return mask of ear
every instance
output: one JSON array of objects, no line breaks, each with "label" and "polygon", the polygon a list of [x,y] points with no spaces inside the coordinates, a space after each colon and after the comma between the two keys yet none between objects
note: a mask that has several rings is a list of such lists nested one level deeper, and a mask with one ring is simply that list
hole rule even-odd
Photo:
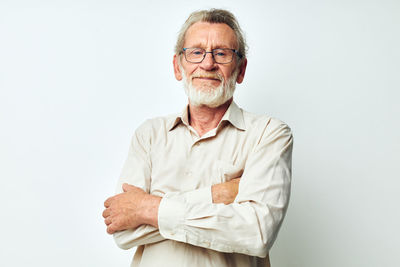
[{"label": "ear", "polygon": [[174,72],[175,78],[179,81],[183,80],[182,79],[182,74],[180,69],[178,60],[180,60],[180,57],[175,54],[173,58],[173,62]]},{"label": "ear", "polygon": [[244,58],[239,68],[239,71],[236,82],[239,84],[242,83],[242,82],[244,78],[247,65],[247,58]]}]

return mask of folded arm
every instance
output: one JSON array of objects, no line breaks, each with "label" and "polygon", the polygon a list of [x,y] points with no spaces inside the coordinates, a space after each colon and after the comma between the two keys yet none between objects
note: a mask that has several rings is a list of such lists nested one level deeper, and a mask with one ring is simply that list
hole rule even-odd
[{"label": "folded arm", "polygon": [[[103,213],[104,220],[107,227],[107,232],[114,235],[114,238],[118,246],[123,249],[127,249],[137,246],[161,241],[166,239],[159,234],[157,218],[158,208],[162,196],[154,196],[149,194],[151,170],[148,150],[149,144],[136,132],[132,139],[127,160],[126,161],[116,190],[118,194],[107,199],[104,204],[106,208]],[[186,199],[193,204],[200,203],[232,203],[237,194],[240,178],[236,178],[228,182],[214,185],[210,187],[203,188],[181,193]]]},{"label": "folded arm", "polygon": [[[114,235],[117,242],[121,247],[128,248],[143,244],[151,243],[160,241],[164,239],[159,233],[158,228],[158,213],[161,197],[155,196],[148,194],[143,190],[135,186],[124,183],[122,187],[124,192],[107,199],[104,204],[105,208],[103,215],[105,223],[107,226],[107,232]],[[211,190],[213,203],[221,203],[228,204],[233,202],[237,194],[240,177],[224,183],[213,185]],[[138,236],[134,239],[131,237]]]},{"label": "folded arm", "polygon": [[[167,193],[163,198],[146,194],[148,200],[137,204],[145,210],[137,209],[138,213],[137,220],[126,220],[134,223],[127,225],[120,222],[114,227],[111,221],[111,232],[128,229],[114,234],[118,245],[123,248],[169,239],[228,253],[240,253],[262,257],[266,256],[268,251],[275,239],[286,210],[290,193],[291,167],[292,135],[289,128],[285,125],[276,125],[273,129],[262,137],[259,143],[247,160],[245,170],[239,183],[237,180],[226,185],[216,185],[211,189],[213,201],[199,202],[193,202],[190,197],[193,192],[181,192]],[[234,202],[228,199],[223,199],[222,191],[226,190],[233,199],[236,194],[232,188],[240,184],[239,191]],[[153,213],[145,213],[151,205]],[[121,195],[130,195],[129,188]],[[113,204],[106,203],[106,207]],[[136,194],[135,199],[140,199]],[[116,199],[121,196],[117,194]],[[147,214],[151,217],[143,216]],[[141,225],[133,230],[137,225]]]},{"label": "folded arm", "polygon": [[193,204],[187,201],[183,195],[178,193],[167,193],[160,202],[158,213],[158,224],[161,235],[166,238],[226,253],[239,253],[261,257],[266,257],[277,235],[286,211],[290,194],[291,169],[292,136],[289,128],[285,125],[276,125],[272,130],[262,138],[257,146],[248,158],[239,185],[239,191],[234,202],[228,205],[208,203]]}]

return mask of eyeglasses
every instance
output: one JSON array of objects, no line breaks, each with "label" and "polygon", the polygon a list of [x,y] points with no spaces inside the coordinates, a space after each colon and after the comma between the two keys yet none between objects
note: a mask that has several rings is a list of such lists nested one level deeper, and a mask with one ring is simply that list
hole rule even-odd
[{"label": "eyeglasses", "polygon": [[213,58],[216,63],[221,64],[227,64],[233,61],[234,54],[235,55],[236,55],[240,58],[242,57],[237,50],[228,48],[222,48],[212,49],[211,51],[207,52],[205,49],[201,48],[183,48],[183,50],[182,51],[187,61],[193,63],[201,63],[204,59],[207,53],[211,53]]}]

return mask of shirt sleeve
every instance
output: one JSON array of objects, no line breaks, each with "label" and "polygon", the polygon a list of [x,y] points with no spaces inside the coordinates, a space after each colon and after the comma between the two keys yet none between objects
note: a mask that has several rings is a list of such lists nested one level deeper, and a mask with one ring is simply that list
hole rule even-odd
[{"label": "shirt sleeve", "polygon": [[[145,192],[149,192],[150,187],[151,167],[151,163],[149,156],[150,143],[144,138],[143,131],[145,131],[145,124],[144,124],[138,128],[133,135],[129,149],[128,156],[123,167],[120,177],[117,184],[116,191],[117,194],[122,193],[122,184],[127,183],[142,188]],[[113,234],[116,244],[123,249],[127,249],[144,244],[149,243],[157,242],[164,239],[159,233],[158,229],[148,225],[142,225],[137,228],[120,231]]]},{"label": "shirt sleeve", "polygon": [[[149,194],[150,189],[151,175],[150,145],[151,145],[146,123],[138,128],[132,138],[128,154],[128,156],[117,184],[116,191],[117,194],[122,193],[122,184],[127,183],[139,187]],[[130,229],[116,232],[113,235],[115,241],[118,246],[123,249],[129,249],[133,247],[161,241],[165,239],[163,236],[161,236],[158,229],[149,225],[142,225],[134,229]],[[187,202],[194,204],[199,203],[212,203],[211,186],[181,193],[181,196],[186,198]]]},{"label": "shirt sleeve", "polygon": [[166,238],[222,252],[247,254],[253,256],[266,257],[276,237],[286,212],[290,195],[291,173],[291,160],[293,140],[290,128],[286,125],[275,120],[266,126],[257,144],[247,159],[244,171],[239,184],[239,192],[234,202],[228,205],[208,203],[192,203],[185,195],[178,192],[165,194],[160,204],[158,217],[159,229],[162,236]]}]

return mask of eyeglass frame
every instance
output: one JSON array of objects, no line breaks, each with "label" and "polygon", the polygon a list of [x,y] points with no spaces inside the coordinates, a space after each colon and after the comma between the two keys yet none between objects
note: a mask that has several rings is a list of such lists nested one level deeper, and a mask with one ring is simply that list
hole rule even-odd
[{"label": "eyeglass frame", "polygon": [[[215,63],[220,64],[228,64],[232,62],[234,57],[234,55],[232,55],[232,57],[231,61],[224,63],[219,63],[215,60],[214,53],[215,50],[231,50],[240,58],[244,57],[239,53],[239,51],[234,49],[228,48],[217,48],[213,49],[210,51],[206,51],[205,49],[197,47],[189,47],[187,48],[183,48],[181,52],[182,53],[184,54],[185,60],[191,63],[198,64],[203,62],[205,58],[207,53],[211,53],[213,59]],[[194,62],[187,60],[186,53],[185,53],[187,49],[200,49],[204,50],[203,58],[202,60],[198,62]]]}]

